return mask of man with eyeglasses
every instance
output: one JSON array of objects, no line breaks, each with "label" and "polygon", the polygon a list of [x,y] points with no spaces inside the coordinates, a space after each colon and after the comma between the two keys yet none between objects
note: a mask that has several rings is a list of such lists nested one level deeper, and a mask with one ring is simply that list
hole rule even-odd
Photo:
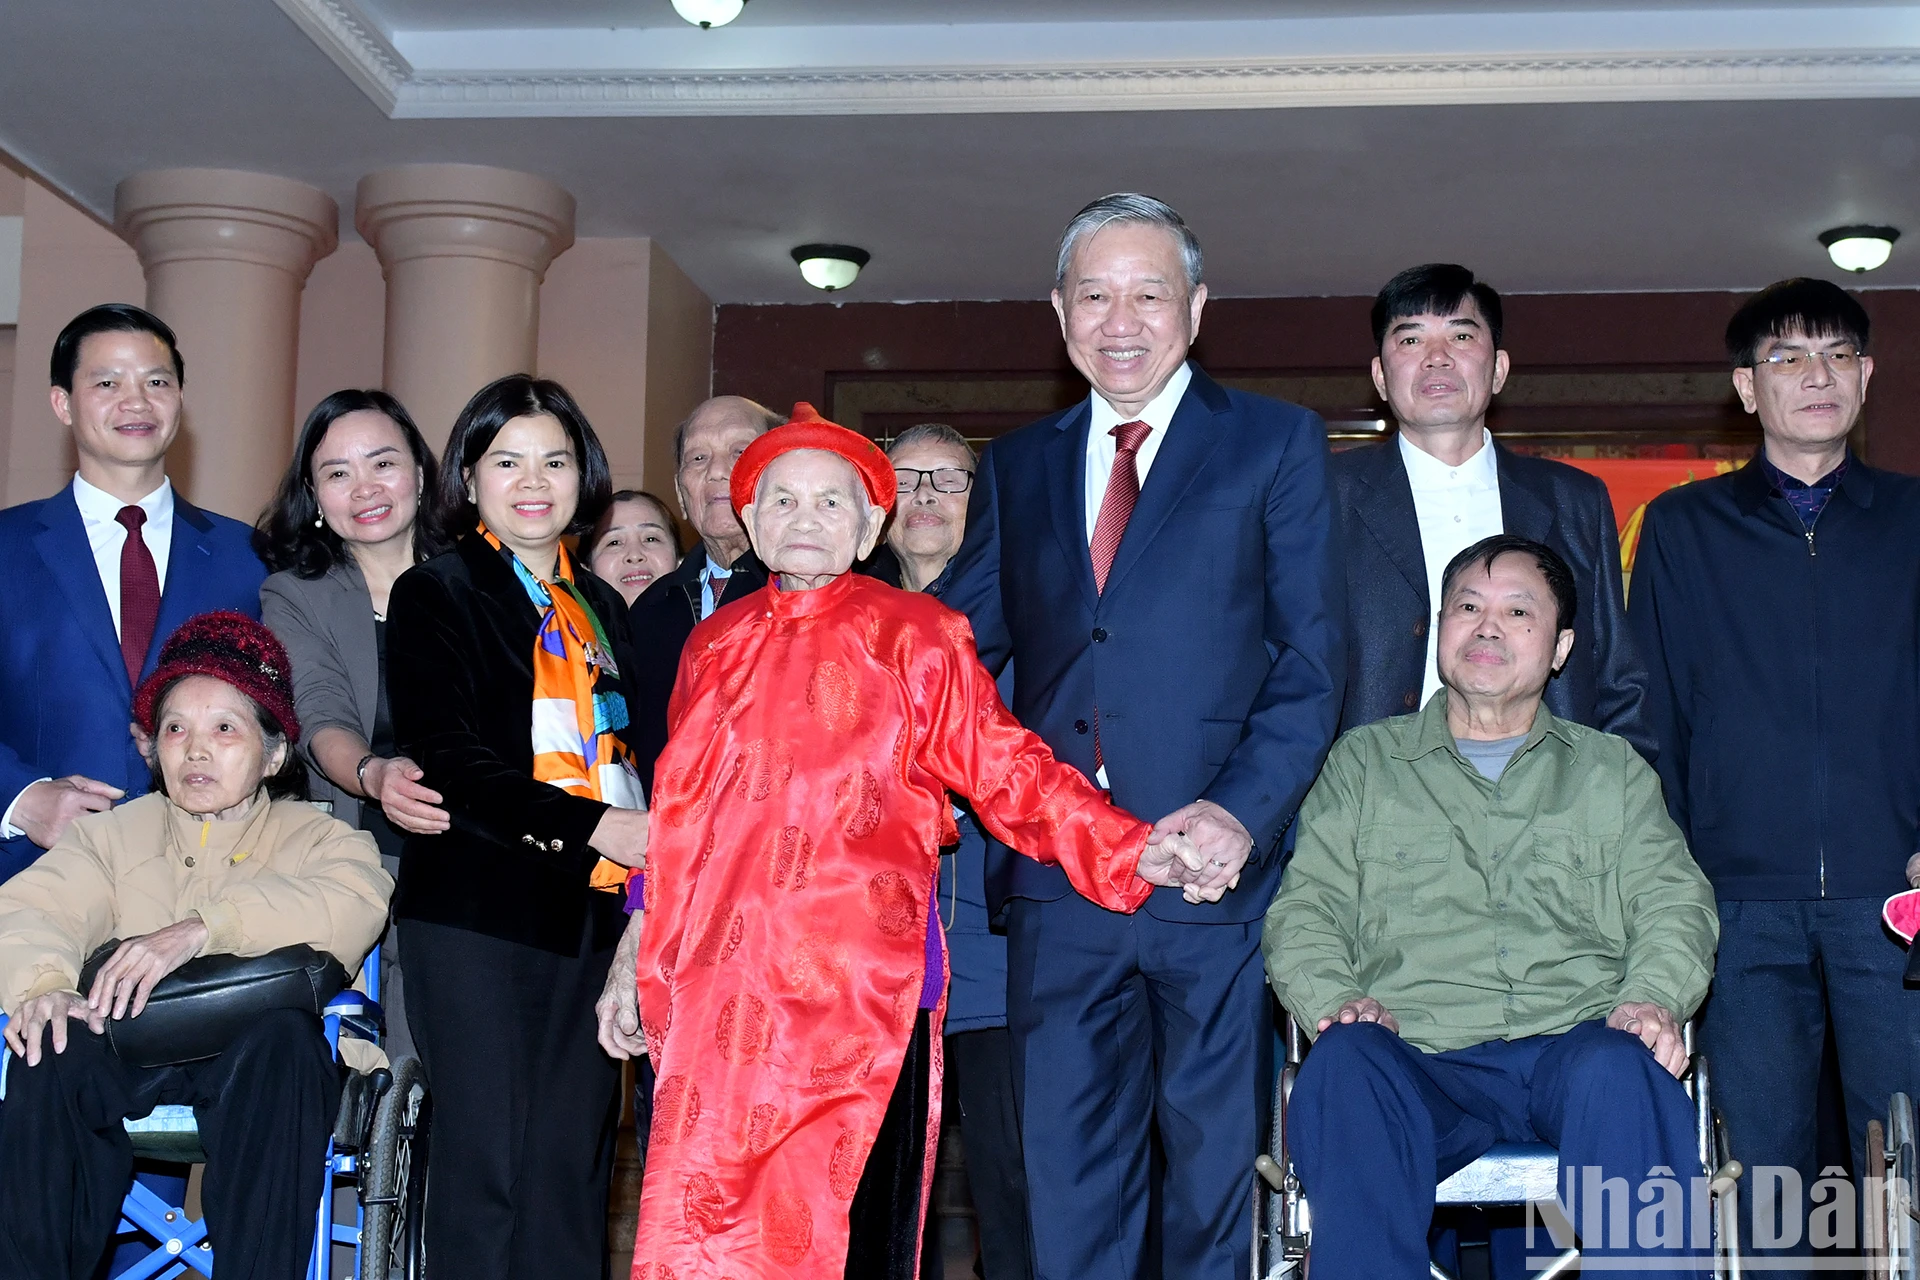
[{"label": "man with eyeglasses", "polygon": [[[1878,920],[1882,899],[1904,888],[1920,836],[1920,480],[1868,467],[1848,449],[1873,369],[1866,310],[1833,283],[1797,278],[1768,287],[1741,306],[1726,329],[1734,387],[1745,409],[1758,417],[1764,443],[1743,470],[1669,491],[1647,508],[1632,577],[1629,618],[1651,672],[1648,705],[1668,807],[1714,887],[1722,926],[1716,974],[1700,1030],[1736,1155],[1749,1171],[1740,1203],[1754,1207],[1753,1169],[1786,1168],[1809,1188],[1816,1177],[1816,1096],[1825,1036],[1832,1025],[1855,1169],[1865,1171],[1865,1127],[1920,1076],[1920,994],[1902,990],[1905,955]],[[1790,1247],[1807,1240],[1807,1203],[1789,1178],[1780,1199]]]}]

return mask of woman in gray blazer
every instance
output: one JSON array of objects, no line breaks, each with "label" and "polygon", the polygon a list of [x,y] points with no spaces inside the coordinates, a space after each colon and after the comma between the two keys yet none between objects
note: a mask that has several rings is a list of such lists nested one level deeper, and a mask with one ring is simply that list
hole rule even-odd
[{"label": "woman in gray blazer", "polygon": [[[290,466],[254,533],[255,549],[272,572],[261,588],[262,617],[289,652],[298,717],[305,731],[299,749],[310,767],[310,799],[330,804],[335,816],[373,835],[389,872],[397,874],[402,832],[436,833],[449,825],[439,794],[421,784],[422,770],[395,749],[386,696],[384,626],[389,591],[400,574],[448,546],[423,495],[431,492],[437,475],[434,457],[404,407],[382,390],[343,390],[317,404],[303,425]],[[412,1054],[402,1002],[398,943],[390,929],[382,949],[381,1000],[387,1014],[389,1052]]]}]

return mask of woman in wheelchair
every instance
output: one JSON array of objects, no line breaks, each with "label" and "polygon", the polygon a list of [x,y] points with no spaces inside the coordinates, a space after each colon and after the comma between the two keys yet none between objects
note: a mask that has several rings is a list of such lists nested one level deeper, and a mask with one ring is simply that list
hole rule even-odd
[{"label": "woman in wheelchair", "polygon": [[[111,1245],[133,1171],[132,1146],[121,1124],[162,1104],[193,1105],[208,1159],[202,1199],[223,1279],[292,1280],[308,1263],[328,1139],[341,1093],[341,1073],[313,1012],[280,1008],[248,1021],[214,1056],[168,1066],[138,1066],[117,1054],[112,1033],[143,1013],[156,983],[194,957],[224,953],[251,956],[302,943],[356,968],[384,927],[391,886],[370,837],[298,800],[304,781],[292,749],[298,735],[286,652],[266,628],[234,612],[191,618],[164,644],[156,670],[135,695],[136,736],[156,775],[153,793],[74,823],[58,845],[0,889],[0,1007],[6,1014],[5,1102],[0,1104],[0,1275],[50,1280],[93,1277]],[[121,939],[84,989],[81,975],[90,955]]]}]

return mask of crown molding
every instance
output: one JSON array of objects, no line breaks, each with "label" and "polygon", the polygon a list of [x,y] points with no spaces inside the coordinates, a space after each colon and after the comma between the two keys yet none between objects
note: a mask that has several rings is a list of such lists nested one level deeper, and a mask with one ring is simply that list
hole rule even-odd
[{"label": "crown molding", "polygon": [[400,86],[395,118],[579,116],[661,116],[999,113],[1565,102],[1920,97],[1920,53],[1852,51],[1803,55],[1706,54],[1539,57],[1300,59],[1182,64],[1029,68],[655,72],[420,72]]},{"label": "crown molding", "polygon": [[416,68],[353,0],[274,0],[390,118],[456,118],[1009,113],[1404,105],[1920,97],[1920,50],[1899,47],[1784,51],[1644,51],[1170,59],[1005,66],[611,69],[607,70]]},{"label": "crown molding", "polygon": [[276,4],[383,113],[395,117],[402,93],[415,73],[413,68],[384,35],[374,21],[352,0],[273,0]]}]

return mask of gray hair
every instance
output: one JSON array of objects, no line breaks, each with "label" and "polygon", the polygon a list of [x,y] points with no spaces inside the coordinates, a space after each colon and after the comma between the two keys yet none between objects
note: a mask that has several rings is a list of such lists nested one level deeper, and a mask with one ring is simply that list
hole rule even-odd
[{"label": "gray hair", "polygon": [[673,438],[674,464],[677,472],[682,462],[685,437],[689,426],[702,409],[720,399],[739,400],[761,419],[760,429],[761,434],[788,421],[785,416],[745,397],[731,396],[716,396],[702,402],[683,420],[676,426]]},{"label": "gray hair", "polygon": [[1162,200],[1139,193],[1123,192],[1106,195],[1088,204],[1070,220],[1061,237],[1057,256],[1055,289],[1064,289],[1073,251],[1078,243],[1112,223],[1136,223],[1160,227],[1173,234],[1179,246],[1189,291],[1196,290],[1202,281],[1203,257],[1199,241],[1178,212]]},{"label": "gray hair", "polygon": [[893,439],[886,450],[890,458],[903,448],[914,445],[936,445],[950,447],[964,453],[973,462],[977,462],[978,454],[963,434],[946,423],[928,422],[910,426]]}]

